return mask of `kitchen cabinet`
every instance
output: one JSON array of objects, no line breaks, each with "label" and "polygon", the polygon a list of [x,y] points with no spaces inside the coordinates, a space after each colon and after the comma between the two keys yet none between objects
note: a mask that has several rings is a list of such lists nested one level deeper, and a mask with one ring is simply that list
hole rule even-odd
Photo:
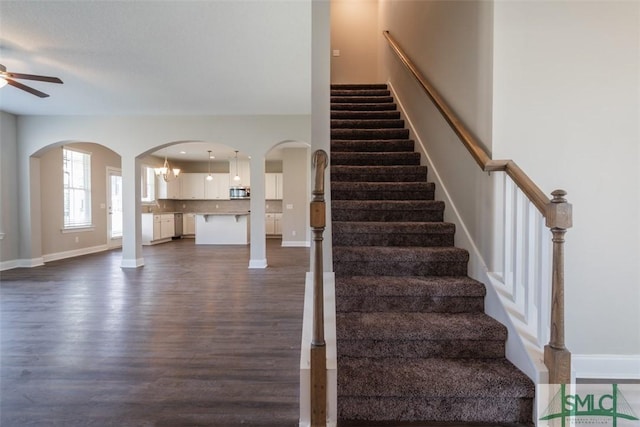
[{"label": "kitchen cabinet", "polygon": [[265,173],[265,199],[270,200],[281,200],[283,196],[283,173]]},{"label": "kitchen cabinet", "polygon": [[265,216],[265,231],[267,235],[282,235],[282,213],[267,213]]},{"label": "kitchen cabinet", "polygon": [[172,238],[175,234],[175,223],[174,214],[161,214],[160,217],[161,224],[160,227],[160,234],[159,238],[162,239]]},{"label": "kitchen cabinet", "polygon": [[157,177],[157,199],[181,199],[182,196],[181,191],[182,175],[179,175],[176,179],[166,182],[161,176]]},{"label": "kitchen cabinet", "polygon": [[234,181],[234,177],[236,176],[236,160],[232,159],[229,163],[229,178],[228,185],[231,187],[250,187],[250,160],[238,160],[237,165],[237,171],[240,181]]},{"label": "kitchen cabinet", "polygon": [[194,213],[186,213],[184,214],[183,215],[183,235],[195,235],[195,220],[196,214]]},{"label": "kitchen cabinet", "polygon": [[205,179],[207,175],[206,173],[184,173],[180,175],[182,182],[182,191],[181,198],[186,200],[187,199],[192,199],[201,200],[205,199]]},{"label": "kitchen cabinet", "polygon": [[204,198],[211,200],[227,200],[230,198],[229,189],[229,174],[223,173],[211,173],[212,180],[206,180],[208,174],[205,174],[204,189]]},{"label": "kitchen cabinet", "polygon": [[170,240],[174,236],[175,232],[174,214],[163,214],[143,213],[141,222],[142,230],[142,245],[149,245]]}]

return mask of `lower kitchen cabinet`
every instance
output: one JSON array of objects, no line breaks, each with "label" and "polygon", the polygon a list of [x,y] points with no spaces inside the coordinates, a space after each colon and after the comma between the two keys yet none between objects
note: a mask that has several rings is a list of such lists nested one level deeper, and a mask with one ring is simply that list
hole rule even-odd
[{"label": "lower kitchen cabinet", "polygon": [[174,214],[163,214],[143,213],[141,222],[142,230],[142,245],[149,245],[169,240],[175,235],[175,223]]},{"label": "lower kitchen cabinet", "polygon": [[183,235],[189,236],[194,235],[195,235],[195,220],[196,214],[194,213],[186,213],[184,214],[183,215]]},{"label": "lower kitchen cabinet", "polygon": [[267,213],[265,216],[265,233],[268,235],[282,235],[282,213]]}]

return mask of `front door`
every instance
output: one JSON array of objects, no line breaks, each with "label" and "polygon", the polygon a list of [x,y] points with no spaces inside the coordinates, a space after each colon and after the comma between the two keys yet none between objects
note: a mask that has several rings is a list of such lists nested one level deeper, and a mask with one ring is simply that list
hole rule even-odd
[{"label": "front door", "polygon": [[111,168],[107,168],[107,218],[107,243],[110,248],[122,247],[122,233],[123,223],[122,200],[122,178],[120,169]]}]

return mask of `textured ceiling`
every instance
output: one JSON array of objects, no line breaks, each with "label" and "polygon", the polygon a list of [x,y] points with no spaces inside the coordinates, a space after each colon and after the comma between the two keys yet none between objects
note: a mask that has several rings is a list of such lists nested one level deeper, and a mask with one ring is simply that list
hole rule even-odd
[{"label": "textured ceiling", "polygon": [[25,81],[21,81],[51,95],[44,100],[10,86],[0,89],[0,110],[20,115],[153,115],[310,114],[310,54],[311,0],[213,1],[14,1],[0,0],[0,62],[13,72],[58,76],[64,81],[63,85]]}]

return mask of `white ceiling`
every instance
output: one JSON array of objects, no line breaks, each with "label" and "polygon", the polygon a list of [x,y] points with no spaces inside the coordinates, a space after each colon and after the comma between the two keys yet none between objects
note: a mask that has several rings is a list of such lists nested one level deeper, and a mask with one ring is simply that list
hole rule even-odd
[{"label": "white ceiling", "polygon": [[[310,0],[301,0],[103,1],[0,1],[0,63],[13,72],[54,76],[64,80],[62,85],[24,80],[19,81],[51,95],[43,99],[10,86],[0,89],[0,109],[17,115],[242,115],[265,114],[310,114]],[[206,161],[209,148],[218,159],[234,156],[233,148],[216,143],[193,143],[158,151],[159,156],[167,152],[170,158]],[[268,158],[279,158],[279,150],[272,150]]]},{"label": "white ceiling", "polygon": [[310,58],[311,0],[298,0],[106,1],[16,1],[0,0],[0,62],[13,72],[56,76],[64,81],[63,85],[21,80],[27,84],[52,96],[42,99],[10,86],[0,89],[0,109],[18,115],[165,115],[310,114]]}]

